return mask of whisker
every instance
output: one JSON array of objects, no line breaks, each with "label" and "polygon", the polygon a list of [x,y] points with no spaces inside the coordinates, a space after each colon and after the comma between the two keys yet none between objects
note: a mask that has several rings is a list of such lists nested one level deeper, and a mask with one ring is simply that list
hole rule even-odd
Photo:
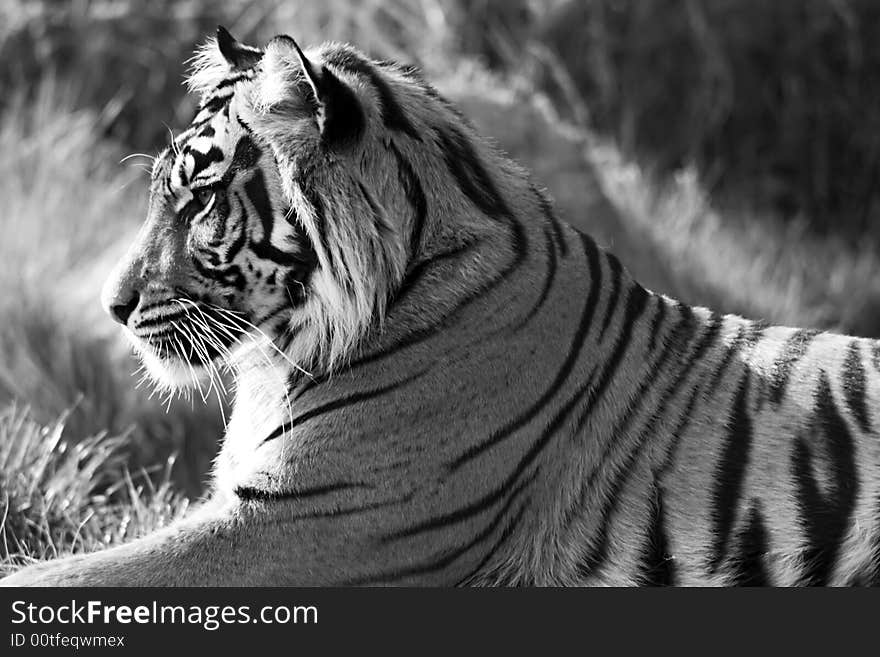
[{"label": "whisker", "polygon": [[[201,387],[201,383],[195,372],[190,361],[193,355],[198,355],[201,361],[201,356],[197,351],[193,342],[186,334],[183,327],[179,326],[177,322],[171,324],[180,334],[185,339],[189,342],[190,348],[190,352],[188,358],[181,353],[181,359],[184,360],[189,369],[191,378],[201,397],[204,403],[207,403],[207,396]],[[174,337],[176,343],[183,346],[180,340],[180,336],[176,335]]]},{"label": "whisker", "polygon": [[163,124],[166,128],[169,134],[170,138],[170,147],[172,152],[175,156],[179,156],[180,152],[179,148],[176,143],[173,131],[164,121]]},{"label": "whisker", "polygon": [[121,164],[132,158],[137,157],[142,157],[148,159],[152,163],[156,161],[156,157],[148,154],[142,153],[132,153],[122,158],[119,162]]},{"label": "whisker", "polygon": [[246,326],[258,332],[277,353],[294,368],[313,379],[313,374],[309,372],[294,362],[281,350],[277,346],[271,338],[260,328],[231,311],[222,308],[213,304],[210,304],[212,308],[222,313],[233,321],[237,321]]},{"label": "whisker", "polygon": [[[198,345],[201,350],[200,359],[211,375],[213,383],[215,372],[217,381],[224,395],[228,394],[213,360],[208,356],[207,345],[211,345],[218,350],[224,360],[228,360],[231,355],[229,351],[213,333],[208,325],[200,318],[193,315],[184,307],[182,302],[176,300],[184,308],[187,318],[191,320],[189,327],[190,338],[194,345]],[[192,306],[201,312],[197,305]]]}]

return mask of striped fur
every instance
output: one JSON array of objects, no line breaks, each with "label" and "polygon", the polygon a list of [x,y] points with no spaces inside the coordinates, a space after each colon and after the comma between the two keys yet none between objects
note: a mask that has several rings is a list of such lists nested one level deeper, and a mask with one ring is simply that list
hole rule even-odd
[{"label": "striped fur", "polygon": [[[331,44],[304,53],[286,36],[272,41],[263,52],[235,44],[224,33],[199,53],[191,85],[203,98],[195,123],[156,162],[149,225],[107,292],[109,306],[137,280],[158,293],[136,310],[130,330],[143,351],[158,356],[136,327],[162,314],[161,296],[178,294],[256,323],[266,336],[243,331],[227,352],[237,378],[236,406],[216,466],[212,499],[179,525],[116,549],[25,569],[10,583],[115,584],[836,585],[880,582],[880,345],[874,341],[762,324],[685,305],[639,286],[615,257],[556,218],[547,199],[520,169],[486,145],[464,118],[411,68],[369,60],[350,47]],[[179,219],[199,175],[217,183],[227,205],[197,225]],[[279,287],[290,300],[268,323],[259,317],[283,301]],[[248,340],[267,340],[284,353],[247,347]],[[174,356],[152,363],[164,378]]]}]

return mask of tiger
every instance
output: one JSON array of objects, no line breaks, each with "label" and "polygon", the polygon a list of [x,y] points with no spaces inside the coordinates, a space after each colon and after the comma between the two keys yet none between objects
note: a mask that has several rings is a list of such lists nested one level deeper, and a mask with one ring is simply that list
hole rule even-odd
[{"label": "tiger", "polygon": [[372,59],[348,44],[328,43],[304,52],[290,36],[277,36],[261,48],[240,43],[223,27],[196,52],[189,87],[200,100],[194,120],[154,161],[146,222],[103,289],[103,305],[132,342],[158,386],[171,391],[218,384],[223,367],[235,378],[234,403],[205,500],[178,522],[120,546],[26,566],[2,582],[6,585],[191,586],[225,585],[596,586],[870,585],[880,582],[880,342],[814,330],[780,327],[689,305],[641,286],[615,256],[557,217],[548,193],[486,139],[414,66]]}]

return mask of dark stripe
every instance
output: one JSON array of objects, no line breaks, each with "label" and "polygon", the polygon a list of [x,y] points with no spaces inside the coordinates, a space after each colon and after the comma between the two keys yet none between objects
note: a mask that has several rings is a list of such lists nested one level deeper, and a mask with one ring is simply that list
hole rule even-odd
[{"label": "dark stripe", "polygon": [[613,316],[616,309],[621,289],[622,267],[619,260],[612,254],[606,253],[610,271],[610,279],[612,283],[612,288],[606,306],[606,312],[601,327],[598,340],[602,340],[607,329],[611,322]]},{"label": "dark stripe", "polygon": [[[671,407],[671,401],[692,369],[692,360],[683,358],[679,374],[665,390],[649,420],[639,434],[638,438],[614,473],[611,484],[603,494],[604,502],[599,512],[600,522],[592,543],[580,560],[577,567],[578,573],[586,579],[604,562],[608,555],[611,522],[621,499],[621,492],[633,471],[645,442],[657,434],[657,425],[665,415],[665,410]],[[580,512],[586,508],[588,495],[596,490],[598,477],[606,473],[611,463],[621,462],[619,458],[612,459],[610,455],[618,446],[621,434],[612,434],[612,439],[608,441],[581,488],[581,492],[575,503],[566,510],[563,523],[568,526]],[[711,324],[696,349],[696,354],[713,342],[715,333]],[[679,326],[687,330],[693,318],[691,308],[685,306]],[[615,430],[619,431],[628,424],[630,416],[626,415]],[[578,425],[578,431],[582,427],[590,410],[588,406]],[[673,334],[669,340],[669,345],[677,344],[681,336]],[[699,387],[696,387],[688,406],[690,410]]]},{"label": "dark stripe", "polygon": [[356,53],[348,49],[341,48],[325,53],[325,62],[348,73],[359,75],[367,78],[376,90],[380,103],[380,111],[385,127],[396,132],[402,132],[415,141],[422,141],[420,134],[404,111],[387,81],[366,61]]},{"label": "dark stripe", "polygon": [[[352,579],[344,584],[348,586],[359,586],[384,582],[393,582],[410,576],[431,574],[444,569],[455,562],[475,547],[489,538],[502,520],[507,508],[505,507],[496,517],[494,521],[470,541],[455,548],[441,550],[422,562],[416,564],[395,569],[389,569]],[[528,505],[525,501],[507,526],[516,526],[526,511]]]},{"label": "dark stripe", "polygon": [[[503,510],[496,518],[496,523],[516,498],[521,493],[537,478],[539,467],[522,483],[512,488],[521,475],[530,467],[547,446],[558,430],[564,423],[591,385],[591,378],[578,390],[558,412],[539,438],[522,458],[514,469],[499,486],[479,500],[457,511],[448,513],[437,519],[419,525],[413,530],[409,531],[407,535],[418,532],[431,530],[443,525],[460,521],[478,513],[488,506],[506,497],[507,501]],[[526,502],[520,509],[520,516],[526,507]]]},{"label": "dark stripe", "polygon": [[506,499],[506,507],[537,478],[538,468],[524,481],[514,488],[517,481],[543,451],[589,388],[591,379],[577,390],[557,414],[503,482],[480,498],[463,507],[416,524],[389,536],[386,540],[393,540],[418,534],[461,522],[484,512],[501,500]]},{"label": "dark stripe", "polygon": [[526,316],[513,327],[511,331],[516,331],[520,329],[532,320],[539,312],[547,300],[549,293],[554,281],[558,266],[556,251],[553,244],[553,239],[549,229],[545,231],[546,245],[546,270],[544,283],[537,299]]},{"label": "dark stripe", "polygon": [[694,386],[683,409],[678,422],[670,434],[670,439],[664,451],[663,459],[654,471],[654,478],[657,483],[657,486],[662,488],[663,484],[663,478],[672,467],[673,467],[681,441],[692,420],[692,415],[697,401],[703,388],[697,382]]},{"label": "dark stripe", "polygon": [[480,211],[490,217],[501,217],[512,218],[513,214],[499,192],[494,181],[483,165],[471,142],[456,128],[452,126],[436,129],[440,147],[448,169],[462,192]]},{"label": "dark stripe", "polygon": [[528,424],[538,416],[557,394],[580,358],[592,322],[601,288],[601,271],[598,248],[590,237],[581,234],[582,243],[589,268],[589,290],[586,301],[582,310],[579,322],[562,366],[549,386],[537,401],[506,424],[496,430],[485,440],[470,447],[448,465],[448,469],[453,472]]},{"label": "dark stripe", "polygon": [[277,427],[262,441],[261,445],[279,437],[288,431],[316,417],[386,395],[408,385],[425,374],[423,370],[394,383],[371,390],[352,394],[318,406],[293,418]]},{"label": "dark stripe", "polygon": [[658,305],[658,310],[651,325],[649,340],[649,350],[653,352],[656,348],[657,340],[661,331],[661,328],[666,318],[667,308],[668,303],[661,295],[655,295],[655,299]]},{"label": "dark stripe", "polygon": [[428,258],[417,263],[408,269],[394,297],[396,303],[401,302],[412,289],[430,273],[436,274],[439,268],[445,265],[448,266],[462,259],[466,254],[474,252],[482,242],[478,241],[456,246],[442,252],[434,254]]},{"label": "dark stripe", "polygon": [[560,250],[561,255],[565,258],[568,254],[568,246],[558,219],[555,213],[551,202],[547,195],[532,184],[530,188],[537,198],[542,212],[550,223],[555,239],[556,243]]},{"label": "dark stripe", "polygon": [[538,472],[537,468],[531,475],[514,487],[515,478],[509,476],[503,485],[483,497],[453,511],[432,517],[381,537],[380,542],[384,544],[393,542],[440,529],[445,529],[484,514],[501,501],[506,500],[505,508],[535,481]]},{"label": "dark stripe", "polygon": [[633,283],[628,295],[620,332],[610,359],[606,363],[595,389],[590,391],[590,401],[588,405],[591,409],[603,395],[617,371],[630,344],[633,332],[637,325],[638,321],[645,309],[650,295],[641,285]]},{"label": "dark stripe", "polygon": [[704,355],[717,344],[724,326],[725,317],[713,312],[707,321],[706,329],[702,336],[700,341],[693,353],[689,356],[690,366],[702,364],[702,360]]},{"label": "dark stripe", "polygon": [[202,153],[194,149],[188,149],[187,154],[191,156],[194,162],[192,171],[190,177],[191,180],[195,179],[199,173],[203,171],[213,163],[224,161],[224,152],[213,144],[206,153]]},{"label": "dark stripe", "polygon": [[256,488],[239,486],[234,489],[234,494],[243,501],[276,501],[288,499],[305,500],[323,497],[341,492],[362,489],[372,488],[362,483],[340,482],[301,489],[278,492],[261,490]]},{"label": "dark stripe", "polygon": [[[628,453],[625,459],[619,466],[611,484],[605,492],[603,505],[599,512],[599,524],[586,550],[577,563],[576,570],[579,576],[585,580],[592,575],[607,560],[610,544],[610,532],[612,520],[621,501],[623,488],[636,466],[642,440]],[[585,510],[587,494],[594,491],[593,486],[586,485],[581,487],[581,492],[576,504],[567,509],[565,515],[567,527],[576,514]]]},{"label": "dark stripe", "polygon": [[862,357],[858,340],[851,340],[840,376],[845,398],[850,411],[856,419],[861,430],[867,433],[871,431],[871,424],[867,410],[865,369],[862,363]]},{"label": "dark stripe", "polygon": [[[250,249],[261,259],[268,260],[283,266],[291,266],[310,271],[316,264],[316,257],[305,234],[299,233],[300,241],[297,251],[283,251],[272,244],[271,239],[274,227],[275,214],[262,171],[258,168],[254,170],[252,177],[245,183],[244,190],[248,200],[259,218],[262,229],[262,235],[259,241],[252,239],[249,245]],[[237,192],[233,192],[242,210],[242,222],[248,223],[246,207]]]},{"label": "dark stripe", "polygon": [[745,327],[741,326],[734,338],[728,346],[724,355],[706,386],[706,390],[709,395],[714,395],[719,384],[730,365],[737,356],[741,356],[743,352],[754,347],[760,340],[767,325],[762,323],[750,322]]},{"label": "dark stripe", "polygon": [[[224,254],[224,261],[229,262],[235,259],[247,242],[247,225],[244,219],[245,211],[241,203],[240,197],[236,197],[241,209],[241,214],[233,230],[237,227],[237,231],[231,241],[229,242]],[[231,204],[227,202],[226,206],[227,214],[227,218],[226,222],[228,227],[229,214],[232,212]],[[223,237],[229,238],[228,234]]]},{"label": "dark stripe", "polygon": [[204,224],[211,233],[207,241],[206,246],[213,251],[216,262],[211,263],[216,265],[230,262],[231,258],[220,258],[220,249],[229,239],[227,233],[231,210],[229,200],[224,190],[214,190],[215,199],[210,211],[202,211],[199,216],[192,218],[192,226]]},{"label": "dark stripe", "polygon": [[364,514],[373,511],[395,507],[399,508],[405,505],[413,498],[411,493],[399,498],[388,499],[348,506],[338,506],[334,504],[329,507],[317,509],[310,509],[306,511],[297,513],[288,513],[284,516],[287,523],[298,520],[311,520],[329,518],[335,519]]},{"label": "dark stripe", "polygon": [[655,487],[652,498],[650,521],[640,561],[640,571],[639,580],[642,585],[653,586],[674,586],[676,579],[676,568],[674,559],[670,553],[668,540],[665,527],[665,516],[662,498],[662,489]]},{"label": "dark stripe", "polygon": [[231,264],[220,267],[214,267],[206,266],[200,259],[196,253],[191,253],[191,261],[199,274],[207,279],[242,292],[246,284],[245,278],[239,266],[235,264]]},{"label": "dark stripe", "polygon": [[230,168],[224,176],[224,183],[228,185],[232,176],[239,172],[247,171],[254,167],[258,164],[262,151],[250,135],[245,134],[238,141],[230,164]]},{"label": "dark stripe", "polygon": [[409,244],[409,255],[411,260],[415,258],[419,252],[421,245],[423,232],[427,214],[427,200],[421,183],[411,164],[391,141],[390,148],[396,159],[398,170],[398,178],[407,199],[414,211]]},{"label": "dark stripe", "polygon": [[817,331],[811,330],[799,330],[789,337],[773,365],[769,378],[769,396],[774,403],[778,404],[782,401],[787,383],[796,364],[806,353]]},{"label": "dark stripe", "polygon": [[706,386],[707,394],[714,395],[718,385],[722,379],[734,357],[739,354],[745,339],[745,329],[741,326],[730,344],[726,347],[724,355],[718,364],[709,381]]},{"label": "dark stripe", "polygon": [[223,93],[221,94],[215,94],[209,97],[202,103],[200,105],[196,114],[201,114],[203,111],[213,115],[223,108],[227,106],[235,93]]},{"label": "dark stripe", "polygon": [[174,311],[164,315],[150,319],[144,319],[133,325],[133,328],[137,329],[169,323],[174,321],[186,315],[186,311],[175,304],[169,303],[168,305],[174,308]]},{"label": "dark stripe", "polygon": [[180,179],[180,184],[183,186],[187,186],[189,183],[189,179],[186,170],[186,158],[181,158],[179,165],[177,168],[177,172]]},{"label": "dark stripe", "polygon": [[764,562],[768,551],[768,540],[764,521],[758,503],[755,502],[749,513],[747,525],[738,538],[738,553],[732,560],[733,584],[737,586],[750,586],[754,587],[772,585]]},{"label": "dark stripe", "polygon": [[712,497],[713,543],[709,566],[710,572],[715,573],[724,560],[730,534],[735,522],[742,494],[743,483],[753,438],[752,419],[749,410],[750,370],[747,369],[740,381],[727,422],[728,439],[724,447],[715,477],[715,485]]},{"label": "dark stripe", "polygon": [[[518,221],[512,220],[509,224],[511,246],[515,256],[503,269],[493,272],[494,276],[465,291],[455,306],[445,311],[444,315],[435,323],[410,331],[406,337],[388,348],[361,355],[349,365],[350,370],[393,356],[399,356],[401,351],[430,339],[442,333],[444,329],[455,324],[458,314],[474,302],[482,299],[487,296],[499,286],[508,280],[527,256],[527,251],[524,230]],[[405,278],[404,292],[407,292],[432,270],[425,261],[414,266]],[[400,296],[395,297],[395,305]],[[479,339],[485,339],[482,334]]]},{"label": "dark stripe", "polygon": [[[827,375],[822,370],[816,392],[814,416],[806,434],[796,438],[792,460],[792,469],[796,487],[798,505],[807,543],[804,550],[805,570],[800,585],[822,586],[828,583],[832,574],[855,508],[859,487],[852,436],[834,401]],[[813,475],[815,454],[826,454],[830,482],[824,495]]]},{"label": "dark stripe", "polygon": [[[640,443],[646,433],[653,433],[653,426],[664,413],[668,404],[677,393],[687,376],[692,371],[694,363],[699,363],[702,355],[717,339],[722,319],[717,315],[709,325],[691,354],[683,350],[689,346],[695,332],[694,316],[690,308],[683,306],[688,311],[683,313],[672,333],[664,341],[663,350],[650,366],[648,373],[641,378],[638,389],[626,406],[622,413],[618,413],[620,419],[611,431],[611,439],[607,441],[602,452],[587,478],[587,486],[593,486],[596,477],[602,470],[601,465],[610,461],[612,451],[619,447],[626,430],[634,419],[651,389],[657,386],[657,382],[665,368],[667,360],[674,355],[678,355],[681,360],[673,366],[678,366],[677,375],[665,389],[638,441]],[[580,432],[589,414],[589,407],[580,419],[576,433]]]},{"label": "dark stripe", "polygon": [[[695,368],[700,366],[704,355],[718,343],[724,323],[724,316],[712,313],[699,340],[692,351],[686,351],[695,335],[696,331],[694,326],[695,320],[692,309],[688,308],[688,312],[682,316],[682,332],[675,333],[670,340],[673,352],[681,356],[678,372],[671,384],[665,391],[660,403],[661,411],[678,391],[688,376]],[[659,368],[654,374],[655,378],[661,374]]]},{"label": "dark stripe", "polygon": [[231,86],[240,81],[251,79],[253,78],[253,74],[252,69],[247,69],[239,73],[226,78],[221,81],[215,86],[215,90],[219,90]]},{"label": "dark stripe", "polygon": [[[505,526],[495,543],[491,546],[482,560],[465,576],[455,585],[459,586],[466,585],[474,581],[475,579],[497,555],[510,541],[512,537],[521,524],[525,511],[528,506],[528,501],[525,501],[517,513]],[[498,586],[504,586],[514,583],[495,578],[488,583]],[[530,573],[524,573],[520,576],[525,579],[530,577]],[[528,582],[517,582],[527,586]]]},{"label": "dark stripe", "polygon": [[[714,314],[696,345],[691,352],[689,346],[696,332],[693,312],[690,307],[682,306],[683,313],[677,325],[668,339],[664,341],[663,351],[644,380],[636,396],[639,400],[644,399],[652,385],[655,386],[669,354],[679,355],[677,374],[670,384],[664,389],[648,422],[642,429],[638,444],[655,433],[656,424],[664,417],[673,399],[705,353],[715,345],[718,340],[725,318]],[[701,390],[700,381],[694,384],[689,401],[686,406],[688,414],[692,409],[697,396]],[[635,413],[626,413],[615,435],[620,436]],[[608,458],[610,448],[616,447],[617,441],[610,441],[599,462]],[[594,469],[590,476],[590,482],[599,470]]]},{"label": "dark stripe", "polygon": [[162,341],[170,336],[180,335],[179,331],[176,326],[169,326],[158,331],[152,331],[148,333],[148,338],[151,343]]}]

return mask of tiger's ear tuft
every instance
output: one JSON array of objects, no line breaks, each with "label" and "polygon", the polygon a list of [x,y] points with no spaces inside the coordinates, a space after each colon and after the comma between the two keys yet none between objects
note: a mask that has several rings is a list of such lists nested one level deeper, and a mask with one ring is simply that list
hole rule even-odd
[{"label": "tiger's ear tuft", "polygon": [[288,36],[283,35],[272,38],[267,48],[270,57],[280,57],[286,60],[286,64],[294,64],[297,72],[297,78],[307,83],[309,104],[313,108],[314,116],[323,139],[328,145],[335,146],[344,145],[357,141],[365,128],[365,118],[363,109],[354,91],[335,75],[325,66],[314,63],[306,56],[295,40]]},{"label": "tiger's ear tuft", "polygon": [[225,60],[232,68],[245,70],[254,67],[262,57],[263,53],[260,49],[245,45],[239,42],[222,26],[218,26],[217,30],[216,39],[218,47]]}]

